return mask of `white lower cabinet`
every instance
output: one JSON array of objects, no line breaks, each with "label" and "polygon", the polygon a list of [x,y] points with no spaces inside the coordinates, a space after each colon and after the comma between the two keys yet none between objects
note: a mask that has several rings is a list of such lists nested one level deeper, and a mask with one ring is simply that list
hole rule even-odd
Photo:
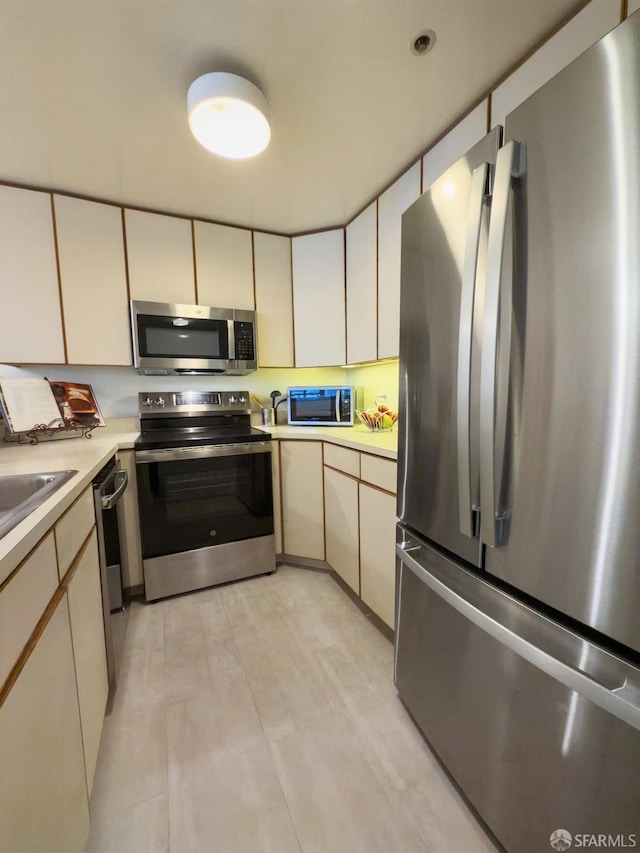
[{"label": "white lower cabinet", "polygon": [[77,689],[67,595],[62,595],[53,614],[0,709],[0,850],[15,853],[50,853],[55,850],[70,853],[83,851],[89,831],[89,814]]},{"label": "white lower cabinet", "polygon": [[331,468],[324,468],[326,560],[343,580],[358,594],[360,594],[359,545],[358,481]]},{"label": "white lower cabinet", "polygon": [[326,559],[333,569],[360,597],[365,604],[390,627],[394,628],[395,576],[395,540],[396,506],[395,487],[397,465],[395,461],[326,443],[324,453],[325,519]]},{"label": "white lower cabinet", "polygon": [[[393,629],[395,605],[396,461],[324,442],[301,440],[279,440],[280,455],[283,538],[282,552],[290,556],[324,560],[386,625]],[[277,488],[273,498],[277,503]]]},{"label": "white lower cabinet", "polygon": [[360,482],[359,489],[360,523],[360,574],[361,584],[360,593],[362,600],[390,627],[394,629],[396,497]]},{"label": "white lower cabinet", "polygon": [[109,687],[108,682],[98,544],[92,505],[89,517],[86,504],[92,493],[89,487],[74,503],[0,588],[0,619],[8,624],[0,626],[0,638],[7,641],[0,657],[0,847],[0,851],[15,853],[71,853],[84,850],[89,830],[89,803],[102,731]]},{"label": "white lower cabinet", "polygon": [[82,732],[87,788],[90,797],[92,788],[109,689],[107,669],[99,560],[95,528],[68,586],[68,596]]},{"label": "white lower cabinet", "polygon": [[280,445],[280,455],[282,498],[283,553],[301,557],[320,560],[325,560],[323,478],[322,441],[281,440]]}]

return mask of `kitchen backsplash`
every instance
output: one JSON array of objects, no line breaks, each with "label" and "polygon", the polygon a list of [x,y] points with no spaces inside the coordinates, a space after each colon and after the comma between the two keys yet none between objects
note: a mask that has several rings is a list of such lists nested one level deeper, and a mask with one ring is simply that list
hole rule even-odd
[{"label": "kitchen backsplash", "polygon": [[[347,384],[364,388],[364,407],[373,406],[377,397],[385,395],[390,406],[395,409],[398,398],[398,361],[394,360],[371,365],[349,368],[264,368],[246,376],[232,377],[197,376],[187,377],[139,376],[132,367],[113,367],[42,365],[32,365],[22,368],[0,364],[0,378],[34,377],[91,384],[105,418],[124,418],[138,416],[138,393],[143,391],[178,390],[188,388],[194,390],[247,390],[258,397],[266,405],[270,405],[270,393],[276,389],[286,395],[286,388],[293,385],[314,385]],[[283,405],[279,408],[283,414],[286,407]]]}]

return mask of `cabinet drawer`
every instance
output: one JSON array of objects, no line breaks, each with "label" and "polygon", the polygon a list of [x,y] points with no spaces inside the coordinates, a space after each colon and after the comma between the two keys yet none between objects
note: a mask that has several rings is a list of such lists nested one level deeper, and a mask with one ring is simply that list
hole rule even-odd
[{"label": "cabinet drawer", "polygon": [[56,555],[53,535],[49,534],[22,564],[8,582],[0,594],[0,686],[3,684],[48,604],[58,585],[58,578],[56,566]]},{"label": "cabinet drawer", "polygon": [[361,454],[361,479],[369,483],[394,494],[396,493],[397,464],[395,461],[371,455]]},{"label": "cabinet drawer", "polygon": [[88,487],[70,508],[55,526],[55,536],[58,561],[58,572],[61,580],[64,576],[95,522],[92,488]]},{"label": "cabinet drawer", "polygon": [[340,470],[357,478],[360,478],[360,454],[356,451],[351,450],[327,443],[324,444],[324,464]]}]

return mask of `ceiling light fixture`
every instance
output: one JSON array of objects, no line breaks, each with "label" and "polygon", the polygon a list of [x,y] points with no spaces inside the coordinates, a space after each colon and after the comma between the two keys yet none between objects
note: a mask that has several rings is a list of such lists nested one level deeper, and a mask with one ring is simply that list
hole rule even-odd
[{"label": "ceiling light fixture", "polygon": [[231,159],[242,159],[255,156],[263,151],[269,143],[271,135],[268,106],[265,97],[255,85],[244,78],[234,74],[223,72],[214,72],[199,77],[189,87],[187,99],[190,129],[199,143],[214,154]]},{"label": "ceiling light fixture", "polygon": [[427,30],[416,38],[411,41],[410,46],[410,51],[416,55],[422,56],[429,52],[434,47],[436,38],[434,30]]}]

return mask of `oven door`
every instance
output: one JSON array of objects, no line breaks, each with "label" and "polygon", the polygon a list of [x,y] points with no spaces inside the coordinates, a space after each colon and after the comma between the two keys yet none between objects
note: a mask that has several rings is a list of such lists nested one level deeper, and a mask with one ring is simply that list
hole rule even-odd
[{"label": "oven door", "polygon": [[145,559],[274,534],[270,442],[257,442],[135,452],[143,558]]}]

